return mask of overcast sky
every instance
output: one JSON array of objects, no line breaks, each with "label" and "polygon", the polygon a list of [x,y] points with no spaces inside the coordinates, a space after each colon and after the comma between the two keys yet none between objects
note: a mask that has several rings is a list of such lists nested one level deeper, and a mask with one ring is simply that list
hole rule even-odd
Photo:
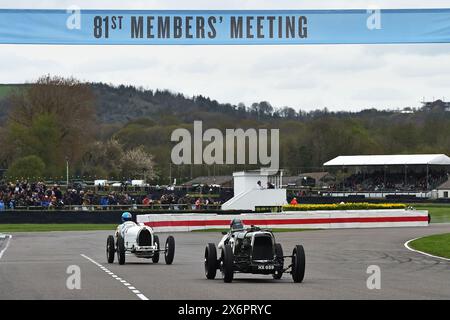
[{"label": "overcast sky", "polygon": [[[0,45],[0,83],[20,83],[34,80],[44,74],[71,76],[88,81],[98,81],[116,84],[131,84],[152,89],[167,89],[191,96],[201,94],[218,100],[235,104],[243,102],[248,105],[255,101],[267,100],[275,107],[289,106],[306,110],[327,107],[332,110],[358,110],[371,107],[382,109],[389,108],[418,107],[423,99],[430,100],[444,97],[450,101],[450,45],[446,44],[430,45],[373,45],[267,46],[56,46]],[[92,9],[313,9],[366,8],[372,4],[382,8],[439,8],[450,7],[450,1],[436,0],[384,0],[374,1],[352,0],[294,0],[255,1],[235,0],[168,0],[164,1],[84,0],[77,1],[59,0],[47,1],[25,0],[0,0],[0,8],[66,8],[72,5]]]}]

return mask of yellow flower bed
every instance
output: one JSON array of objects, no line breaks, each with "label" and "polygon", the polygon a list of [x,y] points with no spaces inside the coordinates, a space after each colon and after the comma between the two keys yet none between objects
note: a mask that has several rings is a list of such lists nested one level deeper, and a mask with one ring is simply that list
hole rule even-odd
[{"label": "yellow flower bed", "polygon": [[360,210],[383,209],[404,209],[407,207],[405,204],[387,203],[379,203],[381,204],[373,203],[339,203],[335,204],[307,204],[287,205],[283,206],[283,211],[304,211],[327,210]]}]

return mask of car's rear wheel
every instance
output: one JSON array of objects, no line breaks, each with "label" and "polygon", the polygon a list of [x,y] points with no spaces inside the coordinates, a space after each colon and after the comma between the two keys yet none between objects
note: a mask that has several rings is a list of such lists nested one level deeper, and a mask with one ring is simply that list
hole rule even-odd
[{"label": "car's rear wheel", "polygon": [[233,281],[234,272],[233,268],[234,260],[232,249],[230,244],[226,244],[222,250],[222,272],[223,280],[225,283],[229,283]]},{"label": "car's rear wheel", "polygon": [[207,279],[214,279],[216,275],[217,269],[217,251],[215,245],[212,243],[208,243],[205,249],[204,263],[205,273]]},{"label": "car's rear wheel", "polygon": [[165,261],[168,265],[172,264],[173,260],[174,260],[175,248],[175,241],[173,236],[169,236],[166,241],[165,248]]},{"label": "car's rear wheel", "polygon": [[292,272],[291,270],[293,281],[297,283],[298,283],[302,282],[304,278],[305,268],[305,256],[304,249],[302,245],[296,245],[293,251],[292,260]]},{"label": "car's rear wheel", "polygon": [[[283,264],[284,260],[283,255],[283,250],[281,244],[277,243],[275,245],[275,259],[276,259],[278,264],[281,264],[281,269],[283,269]],[[276,270],[274,274],[272,275],[274,279],[278,280],[281,279],[282,275],[282,271],[280,270]]]},{"label": "car's rear wheel", "polygon": [[123,237],[120,234],[117,239],[117,251],[118,261],[120,265],[126,264],[125,263],[125,245]]},{"label": "car's rear wheel", "polygon": [[109,235],[107,239],[106,251],[107,261],[108,263],[112,263],[114,262],[115,250],[114,237],[111,235]]},{"label": "car's rear wheel", "polygon": [[154,235],[154,245],[158,246],[157,247],[157,251],[155,251],[152,257],[153,264],[154,263],[158,263],[160,258],[160,254],[159,249],[160,251],[160,246],[159,237],[156,235]]}]

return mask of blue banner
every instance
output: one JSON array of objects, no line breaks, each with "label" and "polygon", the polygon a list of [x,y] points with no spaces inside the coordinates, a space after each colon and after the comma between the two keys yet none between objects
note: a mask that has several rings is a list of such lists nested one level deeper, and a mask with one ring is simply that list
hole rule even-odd
[{"label": "blue banner", "polygon": [[292,10],[198,11],[185,10],[179,11],[125,10],[82,10],[72,8],[68,10],[28,10],[0,9],[0,44],[22,44],[145,45],[265,45],[308,44],[380,44],[403,43],[450,43],[450,9],[349,10]]}]

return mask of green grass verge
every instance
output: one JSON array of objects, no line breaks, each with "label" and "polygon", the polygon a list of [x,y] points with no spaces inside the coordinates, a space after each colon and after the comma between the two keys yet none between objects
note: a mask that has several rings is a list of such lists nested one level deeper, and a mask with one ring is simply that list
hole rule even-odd
[{"label": "green grass verge", "polygon": [[415,240],[409,243],[409,246],[414,249],[434,255],[446,258],[450,258],[450,233],[445,233],[447,234],[442,234],[423,237]]},{"label": "green grass verge", "polygon": [[450,204],[440,204],[428,203],[424,203],[422,204],[408,204],[411,206],[417,209],[418,210],[428,210],[428,211],[431,216],[431,223],[450,223]]},{"label": "green grass verge", "polygon": [[60,231],[84,231],[105,230],[109,230],[114,231],[118,224],[0,224],[0,232],[37,232]]},{"label": "green grass verge", "polygon": [[[292,228],[288,229],[280,228],[272,228],[274,229],[268,228],[269,229],[273,232],[277,233],[282,232],[298,232],[309,231],[320,230],[318,229],[310,229]],[[215,232],[220,233],[226,231],[224,232],[228,232],[230,230],[228,229],[218,229],[210,228],[212,229],[193,230],[191,231],[194,232]]]}]

